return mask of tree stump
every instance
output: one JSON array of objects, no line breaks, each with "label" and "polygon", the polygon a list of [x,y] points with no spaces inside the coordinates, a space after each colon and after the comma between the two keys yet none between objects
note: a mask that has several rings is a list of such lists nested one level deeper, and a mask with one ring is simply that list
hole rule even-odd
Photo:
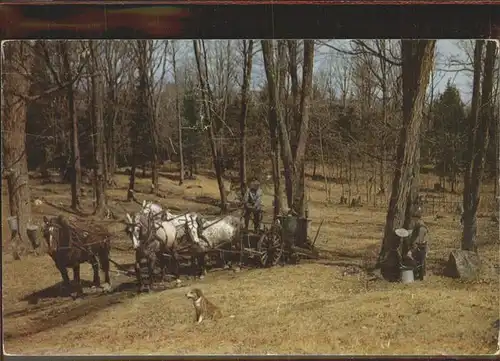
[{"label": "tree stump", "polygon": [[458,250],[453,250],[450,254],[446,267],[445,271],[445,275],[449,277],[455,278],[466,279],[468,280],[477,278],[479,275],[481,264],[478,254],[474,252],[470,251]]}]

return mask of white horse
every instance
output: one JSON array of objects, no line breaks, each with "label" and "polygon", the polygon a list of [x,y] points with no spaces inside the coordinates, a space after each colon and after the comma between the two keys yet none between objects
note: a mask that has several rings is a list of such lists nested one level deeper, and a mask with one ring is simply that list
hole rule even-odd
[{"label": "white horse", "polygon": [[178,215],[172,213],[167,209],[164,210],[160,205],[149,201],[144,200],[142,204],[142,208],[141,212],[146,215],[151,214],[153,215],[153,219],[157,220],[166,221],[172,223],[176,227],[177,231],[177,238],[179,239],[184,236],[185,227],[184,227],[187,221],[187,216],[196,218],[198,215],[195,213],[190,213]]},{"label": "white horse", "polygon": [[240,234],[241,224],[240,218],[230,215],[221,217],[212,220],[200,219],[201,218],[186,216],[187,221],[185,226],[186,232],[191,241],[196,244],[199,251],[197,258],[200,271],[200,276],[202,276],[206,273],[205,264],[205,253],[210,250],[225,246],[231,247],[232,243],[237,240]]},{"label": "white horse", "polygon": [[136,252],[136,273],[139,284],[142,288],[142,283],[140,275],[140,265],[141,259],[146,258],[148,262],[148,269],[152,280],[154,267],[157,260],[160,261],[160,265],[162,272],[162,279],[165,279],[165,269],[167,265],[165,254],[170,254],[173,259],[171,270],[178,284],[180,282],[179,273],[179,265],[175,250],[177,245],[177,231],[175,227],[172,223],[156,219],[150,214],[144,214],[139,212],[135,214],[133,219],[127,212],[126,217],[127,231],[132,241],[133,247]]},{"label": "white horse", "polygon": [[[163,209],[159,204],[149,201],[143,200],[141,214],[151,215],[155,221],[162,222],[169,222],[176,228],[176,247],[185,238],[186,232],[186,226],[188,219],[195,222],[201,221],[201,217],[198,213],[190,212],[178,215],[170,212],[168,209]],[[174,264],[177,273],[178,271],[177,252],[170,256],[174,259]],[[191,265],[194,265],[200,257],[191,256]],[[178,274],[176,273],[176,278]]]}]

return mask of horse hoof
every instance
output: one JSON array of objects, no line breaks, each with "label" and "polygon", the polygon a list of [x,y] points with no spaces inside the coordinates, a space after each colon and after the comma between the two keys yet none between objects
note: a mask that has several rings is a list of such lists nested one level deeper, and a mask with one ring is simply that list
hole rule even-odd
[{"label": "horse hoof", "polygon": [[223,269],[226,270],[230,268],[229,265],[226,264],[226,266],[225,264]]},{"label": "horse hoof", "polygon": [[199,278],[201,280],[202,280],[206,277],[204,275],[200,275]]}]

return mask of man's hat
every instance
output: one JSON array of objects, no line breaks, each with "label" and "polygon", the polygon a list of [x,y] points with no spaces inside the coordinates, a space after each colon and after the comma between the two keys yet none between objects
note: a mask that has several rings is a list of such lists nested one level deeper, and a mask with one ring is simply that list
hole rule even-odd
[{"label": "man's hat", "polygon": [[256,189],[260,186],[260,182],[255,178],[253,178],[249,185],[251,189]]}]

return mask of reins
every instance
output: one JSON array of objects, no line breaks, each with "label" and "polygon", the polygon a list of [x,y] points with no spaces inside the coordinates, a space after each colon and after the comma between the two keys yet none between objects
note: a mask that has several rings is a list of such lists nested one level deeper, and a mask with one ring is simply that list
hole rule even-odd
[{"label": "reins", "polygon": [[[57,252],[74,248],[84,252],[88,255],[95,259],[96,259],[96,256],[91,249],[91,245],[92,246],[96,244],[105,243],[107,240],[97,240],[93,242],[87,243],[82,242],[78,233],[79,233],[75,226],[70,224],[67,225],[69,233],[68,246],[60,246],[61,230],[65,229],[65,226],[55,222],[50,221],[49,227],[54,227],[58,229],[57,245],[55,248],[54,252],[58,253]],[[86,233],[90,233],[85,231],[80,229],[82,231]],[[54,237],[53,233],[51,237]]]}]

